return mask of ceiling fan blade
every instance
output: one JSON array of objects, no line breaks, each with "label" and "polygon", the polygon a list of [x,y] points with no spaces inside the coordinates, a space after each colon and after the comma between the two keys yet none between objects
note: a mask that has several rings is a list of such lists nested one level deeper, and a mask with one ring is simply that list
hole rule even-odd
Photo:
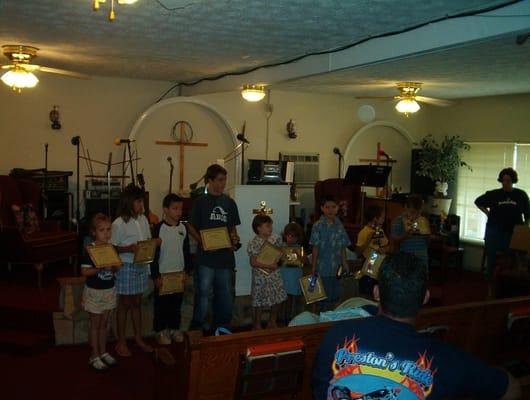
[{"label": "ceiling fan blade", "polygon": [[3,65],[2,64],[1,69],[13,69],[14,67],[14,65],[10,64],[8,65]]},{"label": "ceiling fan blade", "polygon": [[415,99],[418,101],[438,106],[449,106],[453,104],[451,101],[442,99],[435,98],[422,96],[415,96]]},{"label": "ceiling fan blade", "polygon": [[87,80],[90,79],[90,76],[83,74],[71,71],[60,69],[42,66],[41,66],[37,69],[40,69],[40,71],[50,73],[62,75],[74,78]]},{"label": "ceiling fan blade", "polygon": [[359,99],[371,99],[388,100],[393,100],[396,98],[393,96],[357,96],[354,98]]}]

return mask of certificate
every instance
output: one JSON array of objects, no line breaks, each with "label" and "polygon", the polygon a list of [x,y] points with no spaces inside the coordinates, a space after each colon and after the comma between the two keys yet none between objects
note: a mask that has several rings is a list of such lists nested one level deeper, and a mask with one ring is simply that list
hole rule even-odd
[{"label": "certificate", "polygon": [[209,251],[227,248],[232,248],[232,243],[228,231],[227,227],[220,227],[218,228],[205,229],[200,231],[202,246],[205,251]]},{"label": "certificate", "polygon": [[136,251],[134,255],[134,264],[147,264],[151,263],[154,259],[157,245],[156,246],[156,241],[151,239],[152,240],[148,240],[142,241],[137,242],[137,247]]},{"label": "certificate", "polygon": [[176,293],[180,293],[184,292],[185,272],[181,271],[182,272],[177,272],[165,273],[161,274],[162,285],[158,295],[166,295]]},{"label": "certificate", "polygon": [[317,278],[317,281],[313,291],[309,291],[309,287],[312,275],[306,275],[299,279],[300,286],[307,304],[314,303],[326,299],[327,297],[320,277]]},{"label": "certificate", "polygon": [[257,257],[257,262],[267,266],[272,265],[276,265],[280,259],[284,255],[281,249],[271,244],[266,240],[261,248],[260,252]]},{"label": "certificate", "polygon": [[89,255],[96,268],[107,268],[124,265],[123,264],[116,250],[113,245],[109,244],[102,244],[98,245],[94,245],[85,247]]},{"label": "certificate", "polygon": [[303,247],[286,247],[282,249],[283,253],[282,260],[282,265],[289,267],[303,267]]}]

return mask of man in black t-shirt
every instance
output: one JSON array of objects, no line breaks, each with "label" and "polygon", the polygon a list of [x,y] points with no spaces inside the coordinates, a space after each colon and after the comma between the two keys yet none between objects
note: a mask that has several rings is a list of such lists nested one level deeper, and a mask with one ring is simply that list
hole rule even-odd
[{"label": "man in black t-shirt", "polygon": [[530,210],[529,198],[525,191],[513,187],[513,184],[517,183],[518,179],[516,171],[511,168],[505,168],[499,174],[498,181],[502,184],[502,188],[489,191],[478,197],[475,201],[476,206],[485,213],[488,218],[485,236],[485,245],[487,257],[487,267],[486,272],[488,280],[492,278],[496,263],[496,253],[508,250],[514,226],[529,222]]},{"label": "man in black t-shirt", "polygon": [[427,270],[417,257],[411,254],[399,252],[387,256],[381,265],[378,285],[374,289],[374,298],[380,302],[378,315],[368,318],[340,321],[328,330],[321,342],[315,360],[312,383],[315,400],[389,399],[402,400],[431,400],[461,398],[486,399],[516,399],[520,394],[519,384],[505,371],[485,364],[468,353],[419,333],[414,329],[415,319],[421,306],[428,301],[429,295],[427,288]]},{"label": "man in black t-shirt", "polygon": [[[221,166],[216,164],[209,166],[204,177],[207,185],[207,193],[201,196],[195,200],[188,225],[189,232],[199,244],[197,249],[196,262],[197,267],[194,276],[195,291],[196,291],[193,317],[190,329],[202,329],[207,312],[210,293],[213,287],[214,296],[213,305],[214,323],[215,327],[225,326],[231,323],[232,316],[234,289],[234,276],[235,262],[234,251],[239,242],[236,227],[240,222],[237,206],[234,200],[223,193],[226,185],[227,171]],[[227,228],[234,247],[205,252],[202,245],[200,230],[221,227]]]}]

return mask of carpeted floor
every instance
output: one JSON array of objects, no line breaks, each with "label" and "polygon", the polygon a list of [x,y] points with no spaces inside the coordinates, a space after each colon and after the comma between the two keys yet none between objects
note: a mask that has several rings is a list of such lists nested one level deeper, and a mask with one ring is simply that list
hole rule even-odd
[{"label": "carpeted floor", "polygon": [[[51,313],[59,310],[58,300],[59,286],[56,281],[56,277],[72,275],[69,265],[57,265],[44,271],[43,288],[37,289],[35,272],[29,267],[18,268],[8,273],[4,268],[0,272],[0,318],[2,322],[0,330],[4,329],[12,335],[19,335],[21,342],[35,340],[39,336],[46,345],[39,346],[25,355],[15,352],[7,353],[0,348],[0,361],[2,368],[3,393],[9,399],[28,399],[36,396],[54,399],[111,399],[116,400],[151,399],[160,398],[156,394],[164,393],[164,398],[178,398],[179,388],[182,383],[177,377],[183,377],[183,352],[182,345],[173,345],[171,350],[177,360],[177,365],[168,370],[155,367],[154,357],[136,349],[133,357],[120,360],[119,366],[105,373],[97,373],[90,370],[87,363],[89,352],[88,345],[53,347],[53,326],[51,322]],[[480,274],[464,271],[450,270],[445,282],[441,283],[437,271],[433,271],[430,288],[434,300],[431,306],[456,304],[486,299],[487,287]],[[170,392],[174,395],[166,397]],[[29,335],[25,340],[24,334]]]}]

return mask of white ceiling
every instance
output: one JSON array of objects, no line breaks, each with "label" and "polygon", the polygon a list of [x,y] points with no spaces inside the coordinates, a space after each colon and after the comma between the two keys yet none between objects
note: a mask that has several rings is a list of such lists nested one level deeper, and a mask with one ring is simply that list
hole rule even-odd
[{"label": "white ceiling", "polygon": [[[0,2],[0,44],[28,44],[41,48],[38,64],[96,75],[175,81],[185,81],[281,61],[312,52],[335,48],[373,36],[404,29],[448,16],[513,2],[478,0],[346,0],[139,0],[135,5],[117,6],[117,20],[110,24],[106,17],[110,0],[103,4],[98,12],[92,11],[92,0],[5,0]],[[331,91],[349,91],[365,80],[394,80],[408,77],[441,84],[435,93],[426,88],[425,93],[444,97],[459,96],[457,87],[465,78],[473,80],[476,92],[486,93],[484,88],[493,79],[503,78],[500,69],[509,68],[505,78],[522,75],[509,57],[505,61],[495,58],[488,45],[475,47],[470,57],[465,49],[451,51],[456,57],[448,59],[442,54],[427,56],[419,61],[408,60],[389,66],[382,65],[306,80],[300,86],[290,82],[290,87]],[[528,47],[515,48],[505,45],[503,56],[512,56],[512,51],[517,53],[517,61],[528,67]],[[489,74],[488,69],[480,68],[484,60],[496,71]],[[166,11],[161,5],[180,8],[174,11]],[[523,86],[528,90],[528,73]]]},{"label": "white ceiling", "polygon": [[424,83],[421,95],[438,97],[446,99],[499,95],[530,92],[530,39],[522,45],[517,45],[515,36],[511,35],[500,39],[477,43],[457,48],[449,49],[388,62],[314,76],[274,85],[277,88],[328,93],[340,93],[359,96],[365,95],[388,96],[398,94],[394,89],[396,81],[418,81]]}]

